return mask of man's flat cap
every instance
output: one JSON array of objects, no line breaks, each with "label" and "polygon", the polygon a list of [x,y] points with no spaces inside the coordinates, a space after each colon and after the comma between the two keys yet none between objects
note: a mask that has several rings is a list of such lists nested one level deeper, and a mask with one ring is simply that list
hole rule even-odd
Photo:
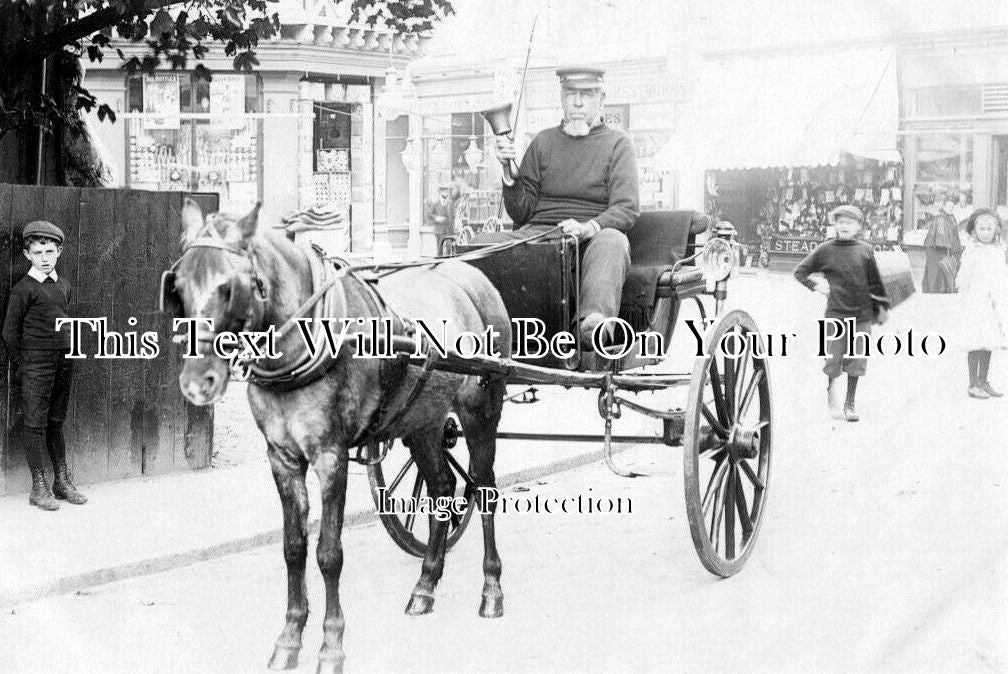
[{"label": "man's flat cap", "polygon": [[42,220],[36,220],[25,225],[21,236],[26,239],[30,236],[42,236],[53,239],[60,245],[64,243],[65,236],[62,230],[58,227],[50,222]]},{"label": "man's flat cap", "polygon": [[558,69],[556,73],[560,80],[561,85],[566,88],[579,89],[600,89],[603,85],[604,70],[596,67],[588,67],[578,66],[576,67],[566,67]]},{"label": "man's flat cap", "polygon": [[864,214],[858,207],[851,205],[842,205],[832,210],[829,214],[829,222],[834,224],[839,217],[848,217],[858,221],[860,223],[864,224]]}]

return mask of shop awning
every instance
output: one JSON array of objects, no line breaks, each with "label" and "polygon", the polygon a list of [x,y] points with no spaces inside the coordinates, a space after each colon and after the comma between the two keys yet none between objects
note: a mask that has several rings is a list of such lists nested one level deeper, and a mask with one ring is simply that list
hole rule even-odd
[{"label": "shop awning", "polygon": [[722,169],[835,165],[843,152],[886,161],[898,161],[897,138],[899,113],[895,58],[890,50],[864,49],[831,53],[736,57],[705,63],[693,110],[663,154],[662,160],[672,168],[682,166]]}]

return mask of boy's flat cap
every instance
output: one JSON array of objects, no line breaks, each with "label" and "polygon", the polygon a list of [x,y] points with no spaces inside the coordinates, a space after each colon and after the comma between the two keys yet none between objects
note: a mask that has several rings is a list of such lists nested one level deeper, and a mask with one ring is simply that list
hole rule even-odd
[{"label": "boy's flat cap", "polygon": [[38,220],[27,223],[24,227],[22,234],[23,239],[32,236],[42,236],[53,239],[60,245],[64,243],[65,236],[62,230],[58,227],[50,222],[42,220]]},{"label": "boy's flat cap", "polygon": [[863,224],[864,222],[864,214],[858,207],[851,205],[843,205],[833,209],[829,214],[829,223],[835,223],[837,218],[845,216],[854,219]]}]

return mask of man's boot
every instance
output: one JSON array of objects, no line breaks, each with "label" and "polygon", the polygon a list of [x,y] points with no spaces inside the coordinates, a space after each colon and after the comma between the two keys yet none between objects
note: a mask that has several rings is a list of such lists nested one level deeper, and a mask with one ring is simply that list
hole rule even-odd
[{"label": "man's boot", "polygon": [[44,470],[34,468],[31,470],[32,482],[32,488],[29,499],[30,504],[37,506],[42,509],[47,510],[59,510],[59,504],[50,489],[47,482]]},{"label": "man's boot", "polygon": [[70,477],[67,465],[65,461],[53,467],[55,476],[52,490],[55,498],[68,501],[70,504],[81,505],[87,503],[87,499],[74,485]]}]

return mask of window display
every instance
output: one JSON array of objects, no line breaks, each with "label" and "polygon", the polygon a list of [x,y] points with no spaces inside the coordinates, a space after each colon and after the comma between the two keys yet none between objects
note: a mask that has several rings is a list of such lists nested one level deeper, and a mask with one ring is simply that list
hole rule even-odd
[{"label": "window display", "polygon": [[214,192],[221,196],[221,209],[245,209],[261,197],[260,174],[261,121],[246,114],[258,112],[261,97],[259,79],[253,75],[218,73],[210,83],[187,73],[171,74],[128,78],[127,87],[127,106],[131,114],[128,125],[128,186],[139,189]]},{"label": "window display", "polygon": [[953,134],[936,134],[915,138],[916,162],[916,178],[913,191],[912,229],[904,235],[908,243],[922,246],[924,237],[935,219],[951,214],[957,222],[962,222],[973,210],[973,137],[969,135]]}]

